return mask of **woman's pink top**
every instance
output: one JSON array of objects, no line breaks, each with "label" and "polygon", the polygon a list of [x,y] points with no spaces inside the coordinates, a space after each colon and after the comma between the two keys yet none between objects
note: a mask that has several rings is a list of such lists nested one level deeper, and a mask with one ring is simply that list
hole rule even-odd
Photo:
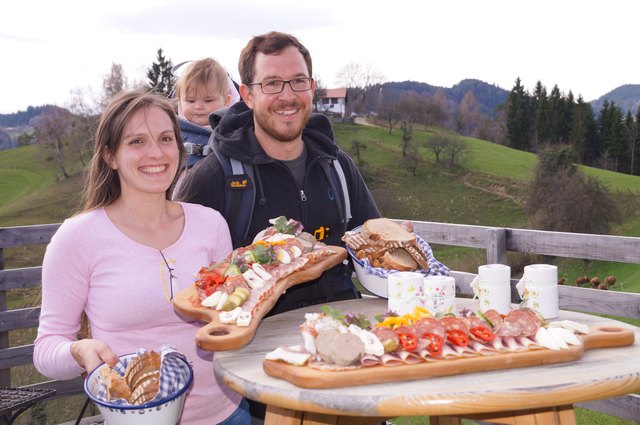
[{"label": "woman's pink top", "polygon": [[[134,241],[121,232],[110,220],[104,209],[100,208],[67,219],[53,237],[45,253],[42,272],[42,307],[37,337],[35,341],[34,364],[42,374],[52,379],[71,379],[84,372],[70,354],[70,345],[75,341],[83,309],[87,313],[93,338],[106,342],[117,355],[132,353],[141,348],[156,349],[163,344],[170,344],[187,356],[194,368],[194,383],[186,399],[181,424],[216,424],[234,412],[242,397],[216,381],[212,365],[213,353],[198,349],[195,342],[195,333],[204,323],[177,314],[165,294],[165,287],[170,292],[171,278],[160,251]],[[232,249],[228,227],[222,216],[215,210],[194,204],[181,203],[185,217],[184,229],[177,242],[161,251],[173,269],[173,295],[194,283],[196,274],[201,267],[226,257]]]}]

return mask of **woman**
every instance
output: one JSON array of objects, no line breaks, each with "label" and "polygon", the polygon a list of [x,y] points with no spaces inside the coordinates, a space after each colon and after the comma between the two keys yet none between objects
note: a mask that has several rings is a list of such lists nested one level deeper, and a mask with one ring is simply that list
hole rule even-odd
[{"label": "woman", "polygon": [[[169,201],[169,195],[185,155],[177,118],[169,101],[158,95],[135,92],[124,92],[115,97],[104,112],[97,130],[93,157],[90,164],[83,211],[64,221],[48,246],[43,263],[41,316],[34,352],[34,364],[43,375],[55,379],[70,379],[105,362],[114,367],[120,355],[134,352],[140,348],[156,349],[163,344],[170,344],[187,356],[194,366],[194,383],[185,401],[181,424],[245,424],[250,422],[245,401],[239,395],[217,382],[212,369],[213,353],[197,350],[193,335],[202,324],[176,314],[171,303],[174,294],[193,283],[195,274],[201,266],[225,257],[232,249],[227,223],[216,210],[196,205]],[[83,310],[88,316],[92,339],[77,339]]]}]

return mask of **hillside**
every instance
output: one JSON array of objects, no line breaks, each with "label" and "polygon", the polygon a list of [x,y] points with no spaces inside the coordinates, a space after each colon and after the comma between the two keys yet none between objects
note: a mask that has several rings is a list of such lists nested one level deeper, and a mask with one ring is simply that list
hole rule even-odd
[{"label": "hillside", "polygon": [[[464,138],[469,148],[469,155],[462,169],[450,169],[443,164],[435,162],[433,155],[423,147],[419,151],[424,160],[418,167],[415,177],[401,165],[401,135],[396,129],[391,135],[385,129],[351,124],[336,124],[335,131],[338,144],[354,158],[363,173],[380,209],[385,217],[477,225],[528,228],[529,224],[522,207],[527,195],[527,186],[531,180],[536,164],[535,155],[474,138]],[[35,147],[30,146],[0,152],[0,222],[2,226],[9,226],[61,222],[77,208],[82,187],[82,175],[76,171],[70,179],[61,180],[53,162],[42,161],[37,157]],[[613,198],[625,217],[625,221],[613,229],[614,234],[640,237],[640,177],[584,167],[579,167],[584,173],[595,176],[613,193]],[[571,261],[563,263],[562,270],[569,275],[592,274],[606,275],[617,274],[621,281],[634,281],[640,289],[640,265],[622,265],[612,263]],[[435,252],[437,258],[454,269],[473,272],[485,261],[484,251],[451,247],[436,247]],[[429,128],[415,133],[416,143],[422,144],[439,129]],[[356,140],[360,147],[358,152],[354,149]]]},{"label": "hillside", "polygon": [[599,98],[591,102],[592,108],[596,116],[601,109],[605,101],[612,102],[622,110],[623,114],[626,114],[629,110],[633,116],[636,114],[640,105],[640,84],[626,84],[628,85],[623,85],[603,95]]}]

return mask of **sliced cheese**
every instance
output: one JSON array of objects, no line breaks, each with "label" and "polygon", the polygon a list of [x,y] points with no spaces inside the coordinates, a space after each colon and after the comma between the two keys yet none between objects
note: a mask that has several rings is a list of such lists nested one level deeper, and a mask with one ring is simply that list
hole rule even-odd
[{"label": "sliced cheese", "polygon": [[279,347],[273,351],[266,354],[265,357],[266,360],[281,361],[294,365],[299,366],[303,366],[310,359],[311,355],[307,353],[295,352]]},{"label": "sliced cheese", "polygon": [[226,292],[222,291],[221,290],[222,293],[215,308],[219,311],[222,310],[223,307],[228,299],[229,295]]},{"label": "sliced cheese", "polygon": [[206,307],[213,308],[217,307],[217,305],[223,292],[224,291],[215,291],[214,293],[210,295],[201,302],[201,305]]},{"label": "sliced cheese", "polygon": [[241,311],[237,319],[236,324],[237,326],[241,326],[244,327],[249,326],[252,317],[251,312],[247,311]]},{"label": "sliced cheese", "polygon": [[541,345],[546,348],[554,350],[560,350],[560,346],[554,337],[549,331],[546,327],[540,327],[537,332],[535,336],[535,340]]},{"label": "sliced cheese", "polygon": [[561,321],[556,321],[550,322],[547,326],[548,328],[552,328],[556,327],[563,328],[582,334],[589,334],[589,328],[587,325],[569,320],[563,320]]},{"label": "sliced cheese", "polygon": [[242,310],[239,306],[234,309],[229,311],[221,311],[219,314],[219,319],[221,323],[226,324],[231,324],[236,323],[237,320]]},{"label": "sliced cheese", "polygon": [[549,330],[554,336],[563,341],[567,344],[572,345],[578,346],[582,344],[579,338],[570,330],[565,328],[557,327],[550,327]]}]

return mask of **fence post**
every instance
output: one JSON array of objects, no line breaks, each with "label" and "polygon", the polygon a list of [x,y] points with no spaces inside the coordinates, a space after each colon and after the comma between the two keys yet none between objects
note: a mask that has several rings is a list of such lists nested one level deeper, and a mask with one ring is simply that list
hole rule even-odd
[{"label": "fence post", "polygon": [[487,264],[507,264],[506,253],[506,246],[507,230],[504,228],[489,228],[487,231],[487,243],[486,252]]}]

